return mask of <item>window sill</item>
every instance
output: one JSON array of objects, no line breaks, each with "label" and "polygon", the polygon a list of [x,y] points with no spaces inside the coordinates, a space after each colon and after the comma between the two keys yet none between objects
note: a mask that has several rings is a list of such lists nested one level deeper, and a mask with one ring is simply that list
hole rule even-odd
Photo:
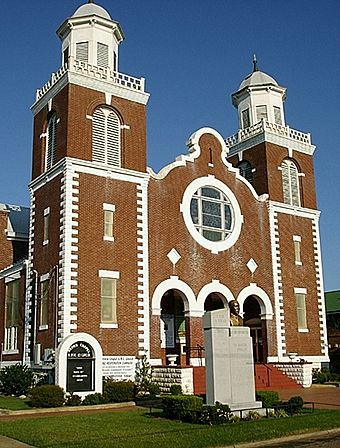
[{"label": "window sill", "polygon": [[49,241],[50,240],[44,240],[43,242],[43,246],[44,246],[48,245]]},{"label": "window sill", "polygon": [[298,332],[301,333],[309,333],[309,330],[307,329],[298,329]]},{"label": "window sill", "polygon": [[105,241],[109,241],[113,242],[114,241],[114,237],[104,236],[103,239]]},{"label": "window sill", "polygon": [[118,328],[118,324],[114,323],[101,323],[100,326],[100,328],[111,329]]},{"label": "window sill", "polygon": [[302,266],[302,262],[300,261],[295,261],[295,265],[300,266]]},{"label": "window sill", "polygon": [[13,350],[5,350],[1,353],[4,355],[11,355],[18,354],[19,352],[19,350],[17,349]]},{"label": "window sill", "polygon": [[48,329],[48,325],[40,325],[39,327],[39,331],[47,330]]}]

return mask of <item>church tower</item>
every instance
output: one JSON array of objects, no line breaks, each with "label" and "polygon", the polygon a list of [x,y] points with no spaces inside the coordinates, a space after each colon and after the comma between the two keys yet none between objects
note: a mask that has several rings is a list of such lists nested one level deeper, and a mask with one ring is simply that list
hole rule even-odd
[{"label": "church tower", "polygon": [[317,209],[314,178],[313,157],[315,147],[311,142],[311,135],[291,128],[287,125],[284,110],[284,102],[286,98],[286,88],[282,87],[269,75],[259,70],[254,55],[253,70],[242,82],[237,92],[232,95],[232,103],[238,109],[239,129],[237,133],[226,140],[229,151],[228,159],[250,183],[259,195],[268,195],[272,263],[277,342],[278,351],[276,355],[268,358],[268,362],[289,362],[295,354],[304,352],[309,362],[328,361],[327,340],[325,317],[319,226],[320,213]]},{"label": "church tower", "polygon": [[119,46],[125,38],[121,26],[100,6],[90,1],[80,7],[56,30],[61,42],[61,67],[42,88],[37,90],[35,102],[32,107],[34,123],[32,180],[30,184],[31,204],[31,222],[29,264],[31,284],[28,308],[30,323],[26,336],[27,360],[36,365],[46,362],[56,354],[56,381],[66,390],[77,390],[72,383],[72,372],[66,372],[65,356],[72,356],[73,348],[96,360],[96,366],[89,378],[90,390],[101,391],[102,361],[114,363],[122,355],[138,356],[148,352],[147,231],[147,193],[148,175],[146,171],[146,106],[149,96],[145,91],[144,79],[124,74],[119,71]]}]

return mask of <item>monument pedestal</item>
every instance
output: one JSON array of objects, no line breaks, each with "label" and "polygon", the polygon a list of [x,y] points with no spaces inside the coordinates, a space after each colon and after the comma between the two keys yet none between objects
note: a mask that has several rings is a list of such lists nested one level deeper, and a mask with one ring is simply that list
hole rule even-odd
[{"label": "monument pedestal", "polygon": [[256,409],[261,407],[262,403],[255,400],[254,361],[253,363],[252,342],[249,328],[237,326],[233,327],[230,326],[228,310],[223,309],[206,313],[204,317],[205,350],[206,366],[206,390],[207,404],[214,405],[217,401],[223,404],[228,404],[232,410]]}]

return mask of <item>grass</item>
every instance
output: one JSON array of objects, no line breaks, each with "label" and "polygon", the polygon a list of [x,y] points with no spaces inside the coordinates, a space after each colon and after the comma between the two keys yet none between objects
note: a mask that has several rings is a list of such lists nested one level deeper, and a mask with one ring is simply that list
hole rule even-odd
[{"label": "grass", "polygon": [[5,396],[1,396],[0,394],[0,409],[16,410],[20,410],[31,409],[31,408],[28,404],[27,400],[22,399],[17,397]]},{"label": "grass", "polygon": [[200,448],[263,440],[294,434],[335,428],[339,427],[340,419],[340,411],[328,410],[317,410],[313,413],[278,419],[262,419],[257,421],[241,422],[213,427],[182,423],[163,419],[158,411],[150,415],[143,409],[136,408],[128,411],[100,412],[89,414],[68,415],[22,419],[0,419],[0,434],[8,436],[33,445],[38,448],[136,448],[148,448],[152,447],[163,448],[177,448],[181,446]]}]

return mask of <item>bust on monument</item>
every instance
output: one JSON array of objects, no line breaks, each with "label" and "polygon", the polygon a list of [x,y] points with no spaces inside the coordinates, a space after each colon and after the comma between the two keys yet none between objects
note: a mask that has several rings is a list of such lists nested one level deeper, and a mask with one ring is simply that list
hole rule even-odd
[{"label": "bust on monument", "polygon": [[230,325],[233,326],[243,326],[243,320],[241,316],[239,315],[240,309],[239,302],[238,304],[237,300],[231,300],[233,301],[229,302],[230,312]]}]

